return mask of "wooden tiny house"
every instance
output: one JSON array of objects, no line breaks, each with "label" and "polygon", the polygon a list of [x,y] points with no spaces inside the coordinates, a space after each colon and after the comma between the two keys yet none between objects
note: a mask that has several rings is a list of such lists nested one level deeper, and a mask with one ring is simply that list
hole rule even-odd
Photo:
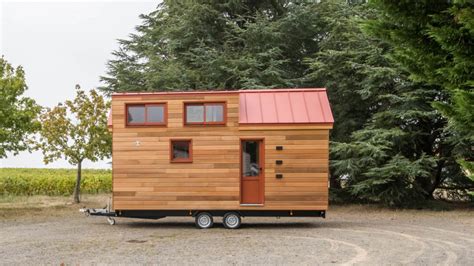
[{"label": "wooden tiny house", "polygon": [[232,212],[240,220],[240,216],[324,216],[328,206],[328,155],[329,131],[334,123],[325,89],[275,89],[270,90],[134,93],[117,93],[112,95],[112,109],[109,124],[113,139],[113,208],[117,216],[148,218],[160,218],[166,216],[207,214],[212,222],[212,216],[221,216]]}]

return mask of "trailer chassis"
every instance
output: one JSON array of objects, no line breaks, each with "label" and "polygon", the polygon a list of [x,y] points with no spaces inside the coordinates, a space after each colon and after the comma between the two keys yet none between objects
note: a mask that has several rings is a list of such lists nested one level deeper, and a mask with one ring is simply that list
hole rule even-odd
[{"label": "trailer chassis", "polygon": [[79,210],[87,216],[101,216],[106,217],[109,224],[113,225],[116,223],[114,217],[149,219],[159,219],[167,217],[181,217],[190,216],[195,218],[197,227],[203,229],[212,227],[213,223],[213,217],[224,217],[223,223],[226,228],[233,229],[240,227],[241,221],[241,217],[314,217],[320,217],[325,218],[326,214],[326,210],[117,210],[113,211],[108,207],[101,209],[83,208]]}]

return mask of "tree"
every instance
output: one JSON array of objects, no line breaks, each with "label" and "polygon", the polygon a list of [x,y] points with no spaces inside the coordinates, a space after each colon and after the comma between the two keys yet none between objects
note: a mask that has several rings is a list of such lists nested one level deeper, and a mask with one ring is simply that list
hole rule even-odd
[{"label": "tree", "polygon": [[[347,186],[342,189],[356,198],[398,205],[411,200],[431,198],[435,189],[441,187],[471,187],[456,161],[458,150],[467,151],[456,139],[462,133],[450,129],[447,122],[432,105],[433,100],[446,105],[446,113],[454,114],[467,108],[453,110],[451,93],[438,84],[425,82],[414,78],[413,73],[396,58],[398,49],[395,43],[378,34],[364,34],[375,28],[383,12],[364,1],[327,0],[323,1],[228,1],[207,0],[203,1],[165,1],[153,12],[143,17],[143,22],[129,39],[120,41],[120,49],[114,53],[116,59],[109,61],[107,76],[101,78],[106,84],[104,92],[213,89],[249,89],[275,87],[327,87],[336,122],[331,135],[332,187],[338,187],[340,179],[347,179]],[[415,45],[420,39],[413,40],[408,40],[406,45]],[[401,5],[410,5],[410,1],[400,1]],[[466,121],[473,116],[466,115],[461,120]],[[424,13],[417,6],[413,12]],[[463,60],[466,67],[473,61]],[[432,56],[436,56],[436,50],[429,50]],[[427,7],[428,13],[437,8]],[[460,67],[457,75],[463,74]],[[416,27],[416,21],[411,26]]]},{"label": "tree", "polygon": [[[314,57],[307,59],[311,67],[311,71],[306,78],[328,87],[328,91],[335,115],[336,124],[331,137],[331,187],[341,189],[357,199],[382,202],[388,205],[407,205],[421,199],[431,198],[435,189],[441,187],[467,185],[453,154],[454,145],[449,139],[451,133],[445,130],[446,122],[430,104],[435,100],[444,100],[448,95],[439,87],[410,81],[408,72],[391,59],[392,45],[376,36],[368,36],[361,30],[361,23],[378,17],[378,12],[369,6],[335,1],[336,7],[327,10],[331,14],[327,23],[330,30],[328,36],[320,42],[321,49]],[[342,178],[345,182],[342,189],[339,182]]]},{"label": "tree", "polygon": [[382,108],[375,113],[364,128],[353,133],[349,143],[334,143],[331,150],[332,164],[335,175],[348,177],[348,190],[355,197],[371,201],[383,202],[388,205],[408,205],[424,199],[430,199],[437,188],[456,186],[464,186],[468,188],[469,184],[461,170],[452,151],[454,146],[449,140],[448,136],[444,129],[446,122],[430,104],[439,95],[439,91],[435,88],[407,82],[405,86],[397,86],[394,91],[378,95]]},{"label": "tree", "polygon": [[0,159],[6,157],[8,152],[12,152],[16,154],[21,151],[27,150],[30,146],[28,142],[28,135],[36,132],[39,128],[39,123],[34,121],[40,110],[40,106],[36,104],[34,100],[30,98],[22,96],[27,89],[25,78],[25,73],[21,67],[13,68],[2,56],[0,59]]},{"label": "tree", "polygon": [[462,165],[472,164],[474,160],[474,82],[473,78],[474,68],[474,6],[472,1],[461,0],[417,1],[401,1],[373,0],[372,5],[380,15],[366,23],[367,31],[373,36],[377,36],[390,44],[393,48],[391,56],[404,70],[408,72],[411,80],[438,87],[447,97],[437,97],[433,99],[433,104],[448,120],[448,124],[445,129],[448,140],[455,145],[453,152]]},{"label": "tree", "polygon": [[[365,36],[360,29],[359,20],[373,15],[366,5],[356,4],[349,4],[345,1],[322,1],[320,8],[321,17],[329,29],[326,37],[320,41],[321,50],[306,60],[310,68],[306,77],[307,81],[328,88],[328,95],[331,103],[335,121],[334,128],[331,132],[331,143],[350,141],[351,133],[363,128],[373,113],[380,108],[377,98],[378,92],[390,90],[395,86],[394,81],[396,76],[389,61],[385,56],[388,49],[387,45],[376,39]],[[340,181],[340,176],[331,174],[330,179],[333,192],[341,188]]]},{"label": "tree", "polygon": [[325,38],[327,25],[320,15],[320,4],[315,1],[266,0],[258,1],[220,1],[216,0],[196,1],[164,1],[160,4],[156,10],[148,15],[142,15],[143,23],[137,27],[138,34],[132,34],[128,40],[119,40],[120,48],[113,53],[115,59],[109,61],[107,76],[101,78],[107,85],[101,89],[107,92],[212,89],[251,89],[277,87],[301,87],[308,67],[304,59],[318,51],[320,39]]},{"label": "tree", "polygon": [[42,150],[44,161],[46,164],[63,157],[71,164],[77,166],[77,175],[76,184],[74,190],[74,201],[79,204],[80,200],[81,170],[83,161],[87,159],[94,162],[95,161],[109,157],[111,153],[111,137],[107,127],[107,114],[110,107],[110,103],[105,101],[103,97],[94,90],[90,91],[89,96],[76,84],[76,96],[73,101],[67,100],[64,104],[60,104],[51,109],[46,109],[40,116],[40,121],[42,125],[40,133],[40,137],[37,144],[37,148]]}]

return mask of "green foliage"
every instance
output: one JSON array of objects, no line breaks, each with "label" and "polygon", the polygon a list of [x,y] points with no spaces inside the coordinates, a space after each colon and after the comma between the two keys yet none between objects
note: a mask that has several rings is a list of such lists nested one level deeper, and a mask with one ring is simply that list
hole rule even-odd
[{"label": "green foliage", "polygon": [[[323,84],[327,87],[335,116],[336,123],[332,135],[331,154],[332,186],[340,191],[349,191],[356,199],[380,202],[390,205],[402,205],[411,204],[422,199],[431,197],[437,187],[469,187],[473,186],[456,163],[456,147],[460,145],[453,142],[453,138],[460,137],[446,128],[446,123],[432,106],[433,101],[443,102],[449,99],[449,93],[438,86],[412,82],[410,74],[391,59],[396,58],[392,43],[379,35],[366,36],[361,28],[361,24],[372,30],[373,24],[380,16],[379,10],[366,5],[348,5],[342,2],[335,2],[335,8],[328,9],[333,19],[328,21],[329,35],[320,44],[322,48],[314,58],[307,59],[311,67],[311,71],[307,76],[309,80]],[[470,108],[472,104],[463,102],[465,109]],[[468,115],[461,122],[470,122]],[[344,188],[338,188],[342,182]]]},{"label": "green foliage", "polygon": [[110,107],[110,102],[107,102],[96,90],[90,90],[89,96],[76,84],[76,96],[72,101],[68,100],[64,104],[60,104],[52,109],[47,108],[40,116],[40,120],[42,124],[41,134],[36,147],[42,151],[44,158],[46,164],[63,157],[72,165],[77,165],[77,174],[76,183],[74,191],[74,202],[80,203],[81,169],[83,160],[87,159],[94,162],[111,156],[111,135],[108,131],[107,123],[108,119],[107,115]]},{"label": "green foliage", "polygon": [[306,77],[307,82],[328,88],[328,93],[336,123],[331,134],[332,141],[348,141],[352,132],[361,129],[372,115],[380,106],[377,98],[379,94],[389,91],[393,91],[395,87],[401,85],[396,80],[400,79],[400,73],[392,65],[386,57],[388,45],[376,39],[364,35],[359,26],[360,21],[374,16],[373,11],[365,5],[351,5],[344,1],[325,1],[320,4],[321,19],[328,29],[328,33],[320,42],[321,50],[311,57],[305,60],[311,68]]},{"label": "green foliage", "polygon": [[437,86],[439,91],[443,92],[446,96],[433,99],[434,105],[449,121],[449,126],[445,128],[449,141],[455,145],[453,153],[464,161],[474,161],[474,89],[474,79],[474,6],[472,1],[459,0],[449,1],[401,1],[373,0],[372,5],[380,15],[366,24],[367,29],[373,36],[377,36],[390,44],[393,48],[392,57],[402,68],[408,72],[412,80],[433,86]]},{"label": "green foliage", "polygon": [[[336,198],[383,202],[389,205],[402,205],[431,197],[435,189],[441,187],[457,187],[468,188],[474,185],[464,174],[456,160],[472,158],[472,101],[466,93],[472,86],[472,9],[463,1],[440,1],[432,2],[374,0],[371,5],[361,1],[330,0],[324,1],[228,1],[207,0],[203,1],[165,1],[153,12],[142,17],[143,22],[127,40],[120,40],[120,49],[114,53],[114,60],[109,61],[107,76],[102,78],[106,85],[102,88],[105,92],[216,89],[248,89],[278,87],[327,87],[336,122],[331,137],[331,187],[338,189]],[[449,124],[433,106],[433,101],[448,119]],[[461,91],[457,97],[456,89]]]},{"label": "green foliage", "polygon": [[[22,168],[0,168],[0,196],[19,195],[25,195],[29,196],[34,195],[71,195],[74,189],[75,183],[75,177],[76,171],[73,169],[44,169]],[[110,170],[91,170],[87,169],[83,170],[84,178],[81,182],[83,192],[87,194],[93,194],[97,193],[110,192],[112,188],[112,176]]]},{"label": "green foliage", "polygon": [[454,147],[444,129],[446,123],[432,107],[431,103],[436,97],[440,97],[440,92],[430,87],[410,83],[404,80],[405,86],[397,86],[393,92],[378,95],[380,108],[371,118],[364,128],[353,133],[349,143],[336,142],[332,144],[331,155],[331,165],[334,175],[338,178],[346,179],[349,192],[358,198],[397,206],[412,204],[418,201],[431,198],[436,188],[443,187],[472,187],[474,183],[467,179],[456,162],[456,158],[452,152]]},{"label": "green foliage", "polygon": [[320,4],[315,1],[264,0],[260,1],[229,1],[208,0],[204,1],[163,1],[154,12],[142,16],[143,23],[136,28],[138,33],[132,34],[129,40],[120,40],[120,49],[114,52],[115,59],[109,62],[107,76],[102,78],[107,85],[101,89],[108,92],[212,89],[249,89],[279,87],[294,87],[301,86],[308,66],[303,60],[320,49],[319,42],[327,33],[327,19],[322,18]]},{"label": "green foliage", "polygon": [[13,68],[2,56],[0,59],[0,159],[5,158],[7,152],[13,152],[14,155],[29,148],[28,135],[36,132],[39,128],[39,123],[34,120],[41,109],[32,99],[22,96],[27,89],[24,72],[22,67]]},{"label": "green foliage", "polygon": [[107,115],[110,107],[110,103],[105,101],[103,97],[94,90],[90,90],[90,97],[76,85],[76,96],[74,100],[66,102],[51,109],[47,109],[40,115],[40,119],[42,126],[41,135],[37,143],[37,148],[43,152],[45,164],[64,157],[73,165],[78,165],[85,159],[95,162],[95,161],[109,157],[111,153],[111,137],[107,127]]}]

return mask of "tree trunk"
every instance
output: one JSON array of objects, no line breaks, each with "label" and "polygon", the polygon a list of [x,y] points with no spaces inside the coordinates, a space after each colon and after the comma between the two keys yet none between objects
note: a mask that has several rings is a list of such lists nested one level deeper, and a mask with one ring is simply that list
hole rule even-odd
[{"label": "tree trunk", "polygon": [[428,191],[427,199],[433,199],[434,197],[433,192],[438,188],[441,183],[442,177],[442,171],[446,160],[442,159],[438,162],[435,175],[435,179],[431,185],[431,186]]},{"label": "tree trunk", "polygon": [[78,165],[77,166],[77,175],[76,182],[74,190],[74,202],[76,203],[80,203],[80,191],[81,173],[82,161],[79,161]]}]

